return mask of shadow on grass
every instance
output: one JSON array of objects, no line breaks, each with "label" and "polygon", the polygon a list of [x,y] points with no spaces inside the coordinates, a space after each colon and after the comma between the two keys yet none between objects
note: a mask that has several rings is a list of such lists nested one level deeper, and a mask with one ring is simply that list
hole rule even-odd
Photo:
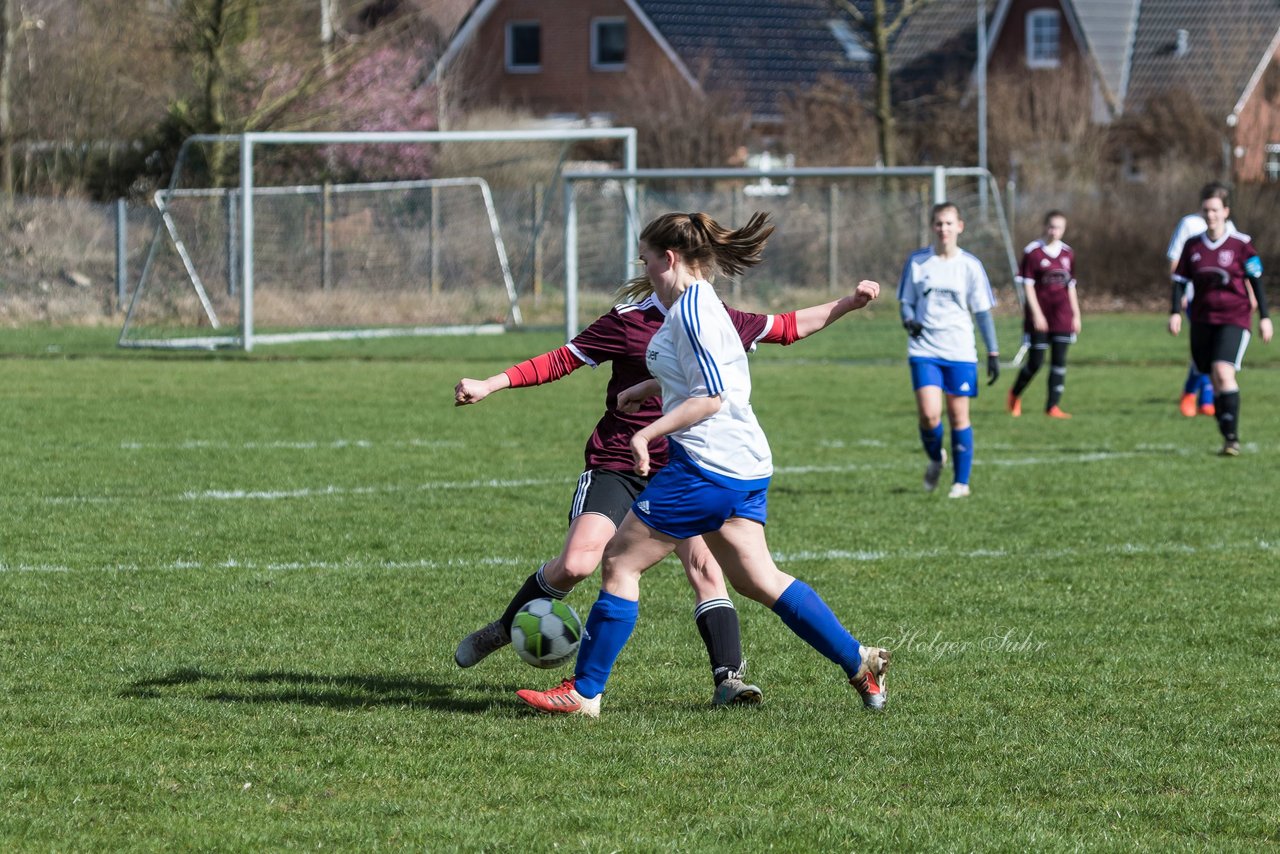
[{"label": "shadow on grass", "polygon": [[258,704],[291,704],[346,709],[368,707],[400,706],[458,713],[474,713],[489,710],[496,701],[512,700],[517,685],[442,684],[406,677],[378,675],[301,673],[292,671],[219,672],[196,668],[179,668],[167,674],[130,683],[118,696],[129,699],[160,699],[192,695],[186,688],[199,685],[195,697],[212,702]]}]

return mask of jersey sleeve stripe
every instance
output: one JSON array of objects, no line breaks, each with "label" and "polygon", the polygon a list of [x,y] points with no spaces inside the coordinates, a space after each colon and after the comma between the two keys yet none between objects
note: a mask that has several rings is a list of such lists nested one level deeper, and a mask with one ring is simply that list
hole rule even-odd
[{"label": "jersey sleeve stripe", "polygon": [[696,357],[710,396],[719,395],[723,390],[723,383],[715,361],[702,345],[699,336],[701,329],[701,320],[698,308],[698,284],[693,284],[682,298],[684,303],[682,315],[683,327]]},{"label": "jersey sleeve stripe", "polygon": [[588,357],[571,342],[565,345],[571,352],[585,364],[593,368],[598,368],[598,363]]}]

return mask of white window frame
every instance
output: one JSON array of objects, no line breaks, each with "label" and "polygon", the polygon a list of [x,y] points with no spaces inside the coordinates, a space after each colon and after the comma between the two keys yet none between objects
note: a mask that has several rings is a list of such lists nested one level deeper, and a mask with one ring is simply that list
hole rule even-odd
[{"label": "white window frame", "polygon": [[[591,19],[590,26],[590,66],[593,71],[621,71],[626,69],[626,55],[625,40],[627,20],[625,17],[600,17]],[[620,63],[606,63],[598,61],[599,31],[603,25],[621,24],[624,29],[624,60]]]},{"label": "white window frame", "polygon": [[[1060,66],[1061,58],[1062,32],[1062,25],[1061,16],[1058,10],[1050,8],[1038,8],[1028,12],[1025,19],[1026,55],[1026,61],[1029,68],[1056,68]],[[1055,46],[1055,55],[1051,57],[1041,56],[1035,36],[1037,28],[1040,22],[1052,21],[1057,34],[1057,42]]]},{"label": "white window frame", "polygon": [[[505,69],[508,73],[523,74],[530,74],[542,72],[541,53],[541,24],[539,20],[513,20],[507,22],[505,26]],[[514,64],[514,45],[513,30],[518,27],[536,27],[538,31],[539,45],[539,60],[537,64]]]}]

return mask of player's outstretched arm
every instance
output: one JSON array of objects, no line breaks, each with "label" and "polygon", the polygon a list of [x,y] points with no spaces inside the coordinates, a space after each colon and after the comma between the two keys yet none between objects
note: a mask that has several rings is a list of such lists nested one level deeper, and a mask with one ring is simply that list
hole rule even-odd
[{"label": "player's outstretched arm", "polygon": [[485,380],[461,379],[455,387],[455,407],[477,403],[494,392],[509,387],[515,388],[542,384],[558,380],[585,364],[572,350],[565,346],[525,361]]},{"label": "player's outstretched arm", "polygon": [[848,313],[861,309],[879,296],[880,284],[871,280],[862,280],[851,294],[821,305],[800,309],[795,312],[795,340],[800,340],[824,329]]},{"label": "player's outstretched arm", "polygon": [[478,403],[495,391],[509,387],[510,382],[506,374],[501,373],[484,380],[462,378],[455,386],[454,402],[456,407]]},{"label": "player's outstretched arm", "polygon": [[862,308],[879,296],[880,284],[871,280],[862,280],[852,294],[823,304],[773,316],[772,325],[761,338],[760,342],[788,345],[826,328],[848,313]]}]

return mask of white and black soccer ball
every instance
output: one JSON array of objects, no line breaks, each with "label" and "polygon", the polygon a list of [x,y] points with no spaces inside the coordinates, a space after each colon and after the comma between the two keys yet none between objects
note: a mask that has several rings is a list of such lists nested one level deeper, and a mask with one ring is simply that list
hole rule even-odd
[{"label": "white and black soccer ball", "polygon": [[546,669],[558,666],[574,656],[578,648],[583,630],[581,621],[573,609],[561,601],[548,598],[538,598],[527,603],[519,609],[512,623],[511,634],[512,645],[520,658],[532,666]]}]

